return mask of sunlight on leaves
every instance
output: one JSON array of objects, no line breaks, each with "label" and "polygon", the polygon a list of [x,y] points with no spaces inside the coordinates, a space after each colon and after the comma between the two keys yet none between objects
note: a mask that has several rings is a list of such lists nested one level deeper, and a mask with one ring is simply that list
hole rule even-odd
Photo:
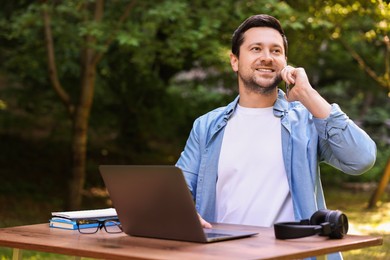
[{"label": "sunlight on leaves", "polygon": [[0,99],[0,110],[6,110],[7,109],[7,105],[6,102]]}]

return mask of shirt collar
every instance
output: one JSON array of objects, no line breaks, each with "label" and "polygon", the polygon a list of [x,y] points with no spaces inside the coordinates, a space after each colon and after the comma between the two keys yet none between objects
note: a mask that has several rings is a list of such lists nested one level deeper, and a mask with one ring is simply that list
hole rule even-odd
[{"label": "shirt collar", "polygon": [[[285,93],[280,89],[278,89],[278,95],[276,100],[273,106],[274,115],[277,117],[282,117],[287,113],[289,105],[289,103],[285,98]],[[234,101],[227,105],[227,106],[224,112],[224,120],[229,120],[229,119],[233,114],[237,107],[237,106],[239,99],[239,94],[235,99]]]}]

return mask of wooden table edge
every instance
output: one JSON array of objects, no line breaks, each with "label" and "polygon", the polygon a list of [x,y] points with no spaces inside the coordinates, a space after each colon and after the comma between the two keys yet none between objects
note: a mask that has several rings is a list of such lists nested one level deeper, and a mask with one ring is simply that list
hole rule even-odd
[{"label": "wooden table edge", "polygon": [[[20,242],[11,241],[4,239],[0,238],[0,246],[3,247],[15,248],[25,250],[37,251],[56,254],[61,254],[70,256],[87,257],[98,259],[104,259],[108,258],[113,259],[146,259],[142,257],[131,256],[127,256],[119,254],[116,255],[111,253],[100,252],[98,257],[95,252],[87,249],[77,248],[61,247],[63,246],[43,245],[30,244],[27,242]],[[361,249],[373,246],[379,246],[383,244],[383,237],[381,236],[360,235],[348,234],[349,237],[357,236],[361,237],[362,236],[367,237],[368,240],[361,242],[361,241],[347,245],[335,245],[335,246],[319,250],[317,249],[312,249],[305,252],[299,252],[291,254],[287,256],[280,255],[275,257],[267,257],[261,259],[284,259],[301,258],[310,257],[318,255],[323,255],[336,252],[340,252],[352,250]],[[363,245],[359,248],[353,246],[357,244]],[[7,228],[0,228],[0,231]],[[41,224],[35,224],[38,225],[43,225]]]}]

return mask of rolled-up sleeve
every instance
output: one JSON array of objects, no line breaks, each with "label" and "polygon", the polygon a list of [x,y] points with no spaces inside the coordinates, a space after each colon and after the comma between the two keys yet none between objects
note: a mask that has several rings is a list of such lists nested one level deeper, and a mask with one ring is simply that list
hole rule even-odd
[{"label": "rolled-up sleeve", "polygon": [[341,110],[337,104],[332,104],[331,112],[328,118],[322,119],[314,118],[314,123],[320,138],[319,146],[320,160],[330,164],[346,173],[356,175],[364,173],[372,167],[376,160],[376,143],[369,137],[367,133],[360,128]]}]

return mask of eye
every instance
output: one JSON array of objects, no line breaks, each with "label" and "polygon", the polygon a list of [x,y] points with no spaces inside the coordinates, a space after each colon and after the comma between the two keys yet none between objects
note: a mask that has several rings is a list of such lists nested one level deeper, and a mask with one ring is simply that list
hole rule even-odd
[{"label": "eye", "polygon": [[272,50],[273,53],[280,54],[282,53],[282,50],[278,48],[279,49],[276,49]]},{"label": "eye", "polygon": [[261,48],[257,46],[253,47],[252,46],[251,51],[257,52],[261,51]]}]

